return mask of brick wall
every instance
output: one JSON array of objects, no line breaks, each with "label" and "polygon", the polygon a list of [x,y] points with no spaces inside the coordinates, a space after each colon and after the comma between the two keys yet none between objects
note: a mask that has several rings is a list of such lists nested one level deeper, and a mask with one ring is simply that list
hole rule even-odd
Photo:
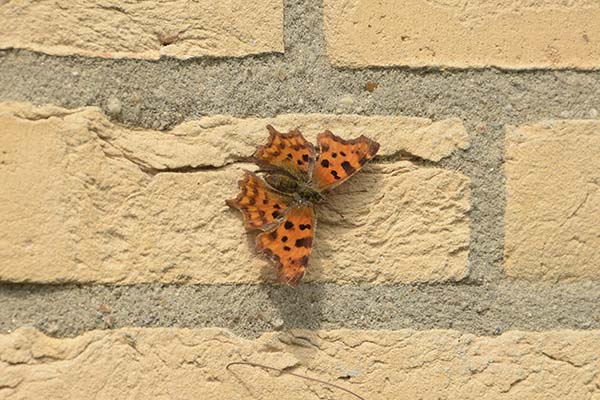
[{"label": "brick wall", "polygon": [[[600,7],[595,1],[475,2],[414,0],[402,2],[365,0],[184,2],[48,1],[0,1],[0,368],[0,399],[59,398],[259,398],[342,399],[353,395],[324,384],[246,366],[225,367],[229,362],[248,361],[331,382],[368,399],[600,399],[600,161]],[[298,289],[276,285],[273,266],[255,253],[238,214],[225,205],[256,146],[265,142],[267,123],[282,131],[298,128],[312,141],[324,128],[343,136],[367,135],[382,144],[376,160],[328,197],[334,208],[318,207],[318,231],[307,275]]]}]

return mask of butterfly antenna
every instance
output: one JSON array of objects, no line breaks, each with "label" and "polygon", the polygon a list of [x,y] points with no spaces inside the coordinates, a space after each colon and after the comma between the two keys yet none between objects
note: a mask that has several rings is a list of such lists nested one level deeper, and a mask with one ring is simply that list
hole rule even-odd
[{"label": "butterfly antenna", "polygon": [[325,385],[332,387],[350,394],[360,400],[366,400],[365,398],[353,392],[338,385],[315,378],[309,377],[304,375],[298,374],[282,369],[272,367],[256,363],[250,362],[232,362],[227,364],[225,368],[229,371],[231,366],[236,365],[243,365],[261,368],[266,370],[275,371],[281,374],[286,374]]}]

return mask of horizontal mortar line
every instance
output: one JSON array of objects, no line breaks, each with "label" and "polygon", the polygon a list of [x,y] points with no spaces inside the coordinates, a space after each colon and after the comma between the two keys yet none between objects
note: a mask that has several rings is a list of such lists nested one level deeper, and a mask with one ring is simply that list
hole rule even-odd
[{"label": "horizontal mortar line", "polygon": [[[298,62],[295,56],[289,54],[275,55],[267,53],[249,55],[245,57],[223,57],[213,58],[206,56],[188,59],[179,59],[166,57],[156,60],[127,58],[113,59],[107,59],[99,57],[90,57],[78,55],[56,55],[23,49],[0,49],[0,64],[4,57],[27,58],[22,64],[39,65],[39,59],[43,59],[48,62],[55,62],[68,65],[77,65],[80,70],[92,69],[98,67],[117,68],[121,66],[145,64],[152,65],[161,64],[185,67],[195,64],[194,68],[213,68],[222,66],[243,67],[251,70],[264,68],[264,64],[271,63],[275,66],[295,66]],[[582,76],[596,76],[600,71],[600,67],[593,69],[580,69],[573,67],[506,69],[497,66],[479,67],[441,67],[429,66],[421,67],[399,66],[367,66],[358,68],[335,66],[330,63],[326,55],[317,54],[317,58],[325,66],[330,68],[312,68],[305,71],[316,76],[329,75],[363,75],[371,73],[378,74],[392,74],[403,75],[407,74],[420,75],[426,74],[431,75],[467,75],[473,72],[478,73],[496,73],[507,76],[525,76],[552,75],[556,73],[572,72]],[[261,66],[249,65],[249,61],[260,62]],[[284,84],[292,80],[287,79],[279,83]],[[305,57],[306,53],[295,51]],[[296,43],[296,47],[301,48],[301,44]]]},{"label": "horizontal mortar line", "polygon": [[[62,62],[70,64],[79,64],[83,68],[92,68],[97,66],[110,67],[131,64],[146,64],[150,65],[169,64],[176,64],[184,67],[193,66],[197,68],[213,68],[222,65],[247,68],[247,64],[259,62],[270,63],[279,63],[286,66],[297,63],[296,57],[288,53],[273,53],[253,54],[237,57],[216,57],[206,56],[184,59],[165,57],[155,60],[132,58],[121,58],[115,59],[77,55],[56,55],[32,50],[8,48],[10,49],[0,49],[0,62],[3,57],[10,56],[25,58],[39,58],[52,62]],[[455,74],[486,71],[499,73],[505,75],[529,75],[551,74],[558,72],[573,72],[584,75],[597,75],[600,71],[600,67],[590,68],[564,67],[556,67],[506,68],[499,66],[479,66],[457,67],[453,66],[443,67],[433,65],[427,66],[410,66],[394,65],[384,66],[378,65],[354,67],[332,65],[326,55],[318,54],[317,59],[331,67],[329,74],[334,75],[360,74],[371,73],[394,73],[401,74],[412,73],[417,75],[437,73],[442,74],[450,73]],[[313,67],[314,75],[321,74],[325,72]],[[296,48],[302,48],[301,44],[295,43]],[[301,54],[307,54],[297,50],[295,52]],[[32,64],[38,61],[27,61]]]},{"label": "horizontal mortar line", "polygon": [[[37,57],[52,61],[63,61],[67,63],[79,63],[83,61],[88,65],[101,64],[105,66],[111,66],[130,63],[154,65],[165,64],[176,64],[184,66],[192,65],[202,67],[213,68],[222,65],[230,66],[237,63],[240,68],[251,62],[280,63],[291,66],[298,62],[291,53],[268,52],[257,54],[250,54],[239,56],[232,56],[218,57],[206,55],[182,59],[174,57],[162,56],[158,59],[125,58],[111,59],[98,56],[68,55],[59,55],[21,48],[5,48],[0,50],[0,58],[10,55],[28,57]],[[325,60],[334,73],[345,74],[360,74],[368,72],[383,73],[412,73],[419,74],[480,72],[489,71],[515,75],[530,74],[538,74],[558,72],[572,72],[595,75],[600,71],[600,67],[579,68],[574,66],[568,67],[525,67],[513,68],[493,65],[483,66],[476,65],[463,67],[430,65],[417,66],[399,65],[370,65],[356,67],[334,65],[330,63],[327,54],[316,53],[315,59]],[[302,53],[301,48],[311,48],[300,43],[294,43],[295,47],[294,53]],[[322,74],[322,70],[314,68],[314,75]]]},{"label": "horizontal mortar line", "polygon": [[[228,57],[212,58],[206,56],[188,59],[181,59],[165,57],[157,60],[135,59],[131,58],[109,59],[76,55],[63,56],[22,49],[0,49],[0,66],[4,57],[24,58],[18,63],[40,66],[39,59],[43,59],[47,62],[76,66],[83,71],[98,67],[113,68],[126,67],[131,64],[143,69],[144,65],[153,66],[161,64],[168,66],[187,68],[192,66],[197,69],[225,66],[242,69],[253,69],[260,70],[271,63],[273,67],[280,66],[293,66],[299,63],[296,57],[290,54],[284,54],[275,56],[268,54],[256,54],[245,57]],[[366,75],[370,74],[399,75],[409,74],[419,76],[426,75],[469,75],[473,72],[480,73],[495,73],[505,76],[516,76],[521,77],[529,75],[533,77],[541,75],[552,75],[571,72],[581,76],[597,76],[600,71],[600,66],[596,69],[560,68],[545,68],[505,69],[497,66],[481,67],[437,67],[433,66],[421,67],[397,66],[368,66],[357,68],[335,66],[331,64],[326,56],[319,55],[320,62],[329,68],[311,68],[306,71],[316,76],[329,76]],[[284,86],[293,80],[287,79],[277,83]],[[306,58],[306,53],[296,51]],[[296,47],[301,48],[301,43],[295,43]]]},{"label": "horizontal mortar line", "polygon": [[90,330],[129,327],[176,327],[185,328],[223,327],[245,337],[254,337],[269,331],[294,328],[313,329],[356,329],[385,330],[408,329],[424,330],[435,329],[453,329],[478,335],[496,335],[509,330],[540,331],[560,329],[600,329],[600,282],[565,283],[553,285],[505,281],[497,285],[475,284],[471,283],[372,285],[303,284],[297,289],[263,284],[245,285],[220,284],[216,285],[142,284],[127,286],[87,285],[52,285],[8,283],[0,284],[0,332],[6,333],[22,326],[33,326],[53,336],[70,337]]},{"label": "horizontal mortar line", "polygon": [[[103,108],[105,99],[74,104],[66,104],[63,97],[59,99],[46,95],[39,97],[40,89],[48,86],[48,80],[42,80],[32,83],[20,83],[16,85],[22,89],[23,95],[12,96],[8,95],[6,90],[0,90],[0,101],[29,101],[35,104],[46,104],[51,103],[63,107],[77,107],[92,106]],[[507,120],[509,124],[515,124],[519,125],[549,118],[560,118],[554,114],[543,114],[536,117],[531,115],[528,101],[518,102],[513,102],[517,111],[509,118],[503,117],[499,118],[496,111],[490,111],[485,119],[490,121]],[[356,114],[366,117],[379,116],[397,116],[425,118],[430,118],[436,120],[458,115],[456,113],[440,115],[440,118],[433,118],[421,112],[410,111],[403,108],[402,102],[398,102],[396,107],[384,107],[377,104],[374,110],[366,109]],[[239,111],[230,107],[223,112],[227,115],[238,118],[258,117],[263,118],[269,118],[281,114],[281,111],[273,111],[273,102],[265,102],[250,111]],[[334,113],[334,108],[323,108],[323,104],[313,104],[309,101],[304,105],[290,105],[284,112],[289,113],[311,114],[316,113]],[[128,118],[123,120],[109,116],[110,121],[127,128],[151,128],[147,122],[135,122]],[[291,81],[282,83],[281,91],[297,92],[304,83]],[[561,87],[563,97],[575,97],[582,95],[576,84],[572,87]],[[218,104],[226,98],[230,100],[235,98],[229,93],[211,97],[210,104]],[[342,74],[325,73],[324,79],[330,81],[342,79],[350,79]],[[195,111],[182,114],[184,120],[196,119],[201,115]],[[160,130],[165,131],[179,125],[178,121],[170,120]],[[126,84],[121,84],[113,87],[124,93],[133,89]],[[386,77],[406,77],[405,73],[396,74],[392,71],[385,71]],[[507,96],[505,88],[499,87],[499,93],[506,97],[511,94],[517,93],[519,89],[513,89]],[[88,80],[84,86],[91,87],[94,82],[104,81],[100,73],[100,78]],[[2,67],[2,60],[0,56],[0,76],[10,76],[9,72]],[[209,108],[201,111],[208,115],[222,113]],[[359,74],[351,79],[364,80],[368,78],[370,71],[363,76]],[[450,74],[440,71],[439,75],[444,78],[456,77],[456,74]],[[15,87],[14,78],[5,83],[6,87]],[[331,96],[336,98],[340,95],[352,91],[347,89]],[[505,81],[510,81],[512,76],[504,75],[499,78]],[[536,74],[531,76],[531,81],[535,81],[543,75]],[[252,85],[270,83],[266,81],[253,81]],[[474,77],[470,74],[466,74],[463,80],[468,81]],[[481,96],[476,96],[473,105],[481,102]],[[151,107],[145,112],[149,115],[157,110]],[[549,76],[553,76],[557,71],[547,71]],[[598,77],[598,72],[594,72],[591,76]],[[240,101],[246,101],[246,97],[240,97]],[[465,122],[467,117],[462,116],[461,121]],[[579,76],[578,79],[584,80],[586,76]],[[93,70],[93,66],[87,66],[82,69],[89,68]],[[256,67],[260,72],[265,68]],[[522,79],[524,75],[514,75]],[[486,70],[482,76],[490,72]],[[462,109],[469,109],[468,105]],[[185,92],[182,97],[187,97]],[[580,71],[574,71],[579,75]],[[69,69],[69,65],[64,68]],[[579,119],[585,117],[575,117]]]},{"label": "horizontal mortar line", "polygon": [[[399,116],[409,118],[426,118],[436,121],[452,117],[459,117],[465,126],[472,119],[482,118],[489,123],[501,122],[503,126],[500,129],[510,125],[524,125],[543,120],[563,118],[553,113],[533,115],[527,110],[528,102],[514,103],[519,108],[524,109],[509,117],[498,117],[496,111],[490,111],[488,115],[460,115],[456,112],[449,114],[443,114],[439,116],[431,116],[423,114],[421,110],[417,112],[400,108],[403,104],[399,103],[397,107],[389,108],[383,108],[378,105],[372,110],[363,110],[359,113],[348,111],[348,114],[364,117],[395,117]],[[301,106],[294,105],[284,111],[271,111],[273,103],[265,103],[264,108],[251,110],[253,112],[238,111],[228,108],[224,113],[228,116],[236,118],[274,118],[279,115],[291,113],[298,114],[336,114],[333,109],[325,109],[319,104],[315,105],[309,104]],[[48,99],[41,101],[32,97],[28,94],[23,97],[8,96],[0,90],[0,101],[30,102],[35,105],[53,104],[62,107],[78,108],[83,107],[97,107],[104,110],[102,101],[91,103],[71,105],[65,103],[58,99]],[[181,123],[172,121],[167,123],[164,128],[156,129],[149,126],[145,121],[139,122],[128,120],[123,120],[107,115],[108,120],[112,123],[127,129],[153,129],[160,132],[167,132]],[[564,89],[563,94],[568,97],[577,97],[580,93],[579,89]],[[45,86],[46,81],[40,81],[38,85],[28,87],[28,93],[35,93],[38,88]],[[184,121],[194,121],[200,117],[194,113],[189,113],[185,115]],[[575,116],[568,119],[596,120],[588,116]],[[217,111],[209,111],[206,115],[224,114]],[[130,89],[125,85],[119,87],[123,92]],[[296,85],[289,85],[288,90],[294,90]],[[221,97],[212,97],[216,104]],[[152,109],[148,112],[148,116],[157,110]],[[0,76],[4,75],[0,65]],[[240,101],[246,100],[240,97]],[[488,129],[495,129],[493,126]]]}]

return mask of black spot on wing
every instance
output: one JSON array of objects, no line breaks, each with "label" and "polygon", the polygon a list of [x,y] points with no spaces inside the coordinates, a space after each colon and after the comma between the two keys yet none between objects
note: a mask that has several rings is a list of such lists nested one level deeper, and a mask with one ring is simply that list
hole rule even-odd
[{"label": "black spot on wing", "polygon": [[290,221],[286,221],[284,225],[285,229],[289,230],[293,228],[294,226],[294,224]]},{"label": "black spot on wing", "polygon": [[310,237],[304,237],[306,238],[297,239],[295,243],[295,247],[303,247],[310,248],[312,245],[312,238]]},{"label": "black spot on wing", "polygon": [[329,166],[329,161],[327,159],[323,159],[321,162],[321,164],[324,168],[328,168]]},{"label": "black spot on wing", "polygon": [[290,247],[286,246],[285,246],[282,248],[286,251],[290,251],[292,249]]},{"label": "black spot on wing", "polygon": [[341,165],[347,175],[350,175],[354,173],[355,172],[355,168],[347,161],[343,161]]},{"label": "black spot on wing", "polygon": [[299,226],[300,230],[311,229],[311,225],[309,224],[300,224]]},{"label": "black spot on wing", "polygon": [[281,241],[285,243],[286,241],[287,243],[288,238],[287,236],[283,236],[281,239]]}]

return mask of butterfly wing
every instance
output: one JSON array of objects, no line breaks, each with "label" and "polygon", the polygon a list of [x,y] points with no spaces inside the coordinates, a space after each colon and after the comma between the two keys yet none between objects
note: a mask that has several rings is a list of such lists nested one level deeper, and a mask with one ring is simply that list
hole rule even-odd
[{"label": "butterfly wing", "polygon": [[379,149],[380,144],[362,135],[354,140],[345,140],[333,134],[329,130],[318,134],[317,140],[320,150],[319,156],[313,171],[312,180],[316,187],[322,189],[333,188],[357,172],[370,160],[374,157]]},{"label": "butterfly wing", "polygon": [[269,188],[262,178],[249,171],[245,171],[243,177],[239,182],[240,193],[235,199],[227,200],[226,203],[232,207],[238,209],[242,212],[246,229],[251,230],[255,229],[266,230],[272,229],[278,224],[288,208],[288,199]]},{"label": "butterfly wing", "polygon": [[255,154],[255,157],[261,166],[279,168],[284,170],[296,177],[302,178],[306,181],[314,166],[315,152],[313,145],[305,139],[301,133],[297,130],[293,130],[286,134],[278,132],[270,125],[266,125],[271,135],[267,144],[259,146]]},{"label": "butterfly wing", "polygon": [[269,231],[259,234],[256,239],[256,250],[264,253],[277,262],[280,282],[294,286],[298,285],[304,274],[312,248],[315,231],[316,223],[313,207],[310,203],[296,207],[290,207],[279,225]]}]

